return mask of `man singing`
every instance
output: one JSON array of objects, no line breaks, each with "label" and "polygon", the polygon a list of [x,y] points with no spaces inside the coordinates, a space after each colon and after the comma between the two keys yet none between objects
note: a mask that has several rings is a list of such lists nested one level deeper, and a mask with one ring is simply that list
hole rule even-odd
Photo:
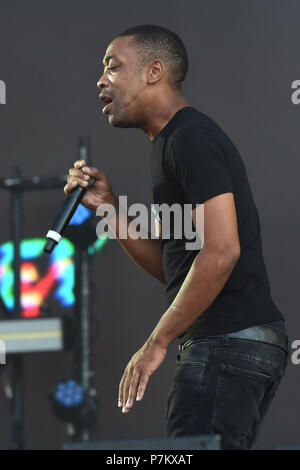
[{"label": "man singing", "polygon": [[[181,84],[187,74],[188,60],[184,44],[176,34],[162,27],[151,25],[141,25],[125,30],[108,45],[103,62],[104,71],[97,84],[104,106],[103,111],[113,127],[139,128],[149,136],[152,149],[151,154],[153,198],[155,204],[169,204],[191,205],[193,222],[200,237],[199,216],[204,207],[203,244],[200,250],[187,250],[185,235],[180,239],[174,237],[174,225],[169,238],[161,237],[163,220],[157,215],[158,237],[118,239],[127,253],[138,265],[165,285],[168,307],[142,348],[137,351],[128,363],[121,380],[119,390],[119,405],[124,413],[129,412],[136,401],[142,399],[150,377],[163,361],[169,344],[178,337],[180,345],[166,406],[166,431],[169,436],[178,436],[216,433],[221,435],[223,449],[251,449],[256,441],[260,424],[284,374],[288,358],[289,344],[283,317],[271,298],[269,281],[263,257],[259,217],[252,195],[244,164],[235,145],[215,121],[189,104],[182,91]],[[106,175],[97,169],[86,166],[83,160],[75,162],[64,190],[67,194],[79,185],[87,188],[89,177],[95,178],[95,182],[87,191],[81,203],[94,210],[105,204],[112,204],[116,209],[116,216],[106,221],[117,237],[121,228],[127,228],[132,219],[121,208]]]}]

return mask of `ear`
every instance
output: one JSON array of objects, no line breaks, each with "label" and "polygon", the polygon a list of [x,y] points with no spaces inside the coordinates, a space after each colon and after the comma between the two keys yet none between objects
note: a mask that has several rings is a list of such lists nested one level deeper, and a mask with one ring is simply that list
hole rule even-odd
[{"label": "ear", "polygon": [[148,69],[147,80],[149,84],[153,84],[159,81],[165,75],[166,71],[165,65],[162,61],[157,59],[151,63]]}]

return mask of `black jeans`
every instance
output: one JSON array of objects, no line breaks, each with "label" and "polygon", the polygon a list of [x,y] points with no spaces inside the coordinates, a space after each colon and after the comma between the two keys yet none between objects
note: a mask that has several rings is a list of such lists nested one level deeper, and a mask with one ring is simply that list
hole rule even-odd
[{"label": "black jeans", "polygon": [[[252,449],[257,439],[261,423],[283,377],[288,361],[290,349],[288,334],[282,330],[264,326],[258,326],[239,331],[249,333],[251,339],[243,339],[231,337],[231,333],[208,337],[204,339],[194,339],[180,345],[176,366],[172,379],[166,406],[166,435],[171,436],[210,434],[220,434],[222,439],[222,449]],[[272,344],[266,342],[270,331]],[[256,334],[260,341],[255,340]]]}]

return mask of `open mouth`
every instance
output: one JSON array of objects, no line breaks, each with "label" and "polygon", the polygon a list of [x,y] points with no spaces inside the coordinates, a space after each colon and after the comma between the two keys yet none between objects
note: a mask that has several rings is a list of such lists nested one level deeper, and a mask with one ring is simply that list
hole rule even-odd
[{"label": "open mouth", "polygon": [[100,95],[100,97],[101,101],[105,104],[104,108],[102,110],[103,114],[108,114],[110,111],[112,107],[112,100],[109,96],[105,95]]}]

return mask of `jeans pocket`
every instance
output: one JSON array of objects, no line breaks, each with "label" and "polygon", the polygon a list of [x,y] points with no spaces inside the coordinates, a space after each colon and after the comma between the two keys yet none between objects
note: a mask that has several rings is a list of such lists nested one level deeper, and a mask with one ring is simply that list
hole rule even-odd
[{"label": "jeans pocket", "polygon": [[167,421],[171,415],[172,422],[173,421],[179,422],[183,416],[187,417],[188,410],[192,410],[195,415],[195,408],[201,400],[201,394],[202,384],[207,364],[205,362],[191,363],[179,363],[176,364],[175,370],[172,376],[170,389],[167,398],[165,409],[165,417]]},{"label": "jeans pocket", "polygon": [[212,423],[214,432],[219,433],[226,438],[239,444],[246,443],[245,446],[250,448],[250,441],[252,429],[259,419],[259,409],[266,393],[276,378],[277,373],[272,366],[263,365],[255,361],[239,361],[235,360],[233,364],[220,363],[220,373],[218,379],[215,401],[212,416]]},{"label": "jeans pocket", "polygon": [[176,368],[175,372],[173,376],[173,383],[179,382],[199,386],[202,382],[206,366],[206,362],[202,362],[192,363],[186,362],[180,363],[180,362],[176,364]]},{"label": "jeans pocket", "polygon": [[267,374],[260,371],[245,369],[229,365],[221,367],[221,368],[231,374],[246,378],[257,380],[269,383],[273,381],[273,379],[272,375]]}]

